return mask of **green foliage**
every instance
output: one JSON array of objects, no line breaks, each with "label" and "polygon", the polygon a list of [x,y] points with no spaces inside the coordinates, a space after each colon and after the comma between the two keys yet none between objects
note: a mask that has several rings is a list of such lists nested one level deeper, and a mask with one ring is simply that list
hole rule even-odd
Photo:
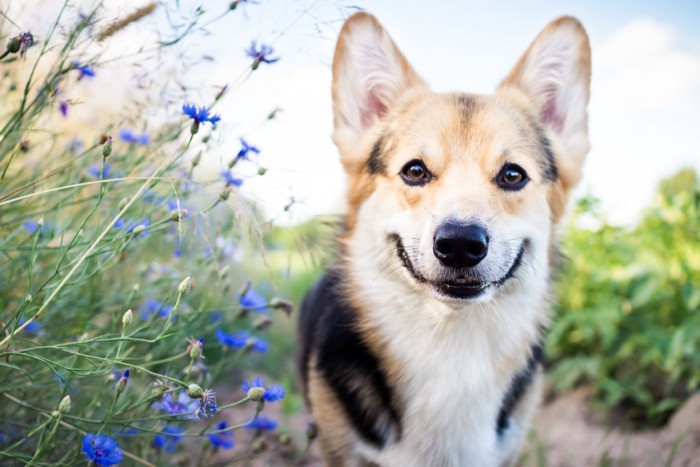
[{"label": "green foliage", "polygon": [[556,318],[547,338],[548,355],[553,362],[549,377],[558,389],[566,389],[583,382],[595,385],[597,400],[609,409],[620,409],[625,421],[640,425],[657,425],[664,422],[668,417],[700,383],[700,186],[693,170],[684,170],[663,183],[652,207],[645,211],[638,225],[631,229],[613,226],[607,222],[593,199],[585,198],[579,202],[563,240],[564,263],[558,286]]}]

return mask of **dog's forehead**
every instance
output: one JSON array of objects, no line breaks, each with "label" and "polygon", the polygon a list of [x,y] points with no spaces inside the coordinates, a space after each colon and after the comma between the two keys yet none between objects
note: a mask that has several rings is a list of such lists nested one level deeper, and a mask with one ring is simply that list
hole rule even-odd
[{"label": "dog's forehead", "polygon": [[436,164],[448,164],[452,159],[476,158],[492,160],[499,159],[514,147],[535,146],[537,130],[526,114],[511,104],[494,96],[488,96],[460,93],[440,94],[426,93],[404,100],[392,113],[391,118],[383,134],[383,142],[386,148],[394,148],[389,152],[392,157],[399,156],[407,151],[412,151],[416,158],[435,159]]}]

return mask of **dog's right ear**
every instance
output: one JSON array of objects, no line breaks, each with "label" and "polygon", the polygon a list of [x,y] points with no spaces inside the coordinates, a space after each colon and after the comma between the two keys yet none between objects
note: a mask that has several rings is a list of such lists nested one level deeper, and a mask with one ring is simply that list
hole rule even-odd
[{"label": "dog's right ear", "polygon": [[366,160],[368,154],[363,154],[369,139],[376,139],[379,125],[390,107],[403,92],[415,86],[425,86],[421,80],[376,18],[369,14],[361,12],[350,17],[345,23],[340,33],[334,54],[332,95],[335,127],[333,139],[340,151],[343,164],[348,173],[355,173]]}]

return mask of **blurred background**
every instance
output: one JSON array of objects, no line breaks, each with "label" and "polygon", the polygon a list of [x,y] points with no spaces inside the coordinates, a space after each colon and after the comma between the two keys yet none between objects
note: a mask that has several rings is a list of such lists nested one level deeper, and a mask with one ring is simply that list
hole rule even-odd
[{"label": "blurred background", "polygon": [[[218,281],[234,285],[214,292],[198,289],[210,298],[209,310],[224,307],[248,279],[262,296],[288,298],[295,306],[332,258],[334,225],[342,217],[345,180],[331,136],[330,66],[336,37],[345,17],[362,8],[376,15],[421,76],[437,91],[492,92],[543,26],[560,14],[579,17],[590,35],[594,59],[589,128],[592,146],[562,240],[565,259],[558,278],[554,320],[547,338],[547,395],[545,409],[521,462],[525,465],[696,465],[700,455],[700,401],[700,180],[700,1],[670,1],[472,2],[268,0],[234,2],[181,0],[156,2],[154,10],[101,41],[94,38],[106,27],[154,1],[69,1],[64,16],[73,20],[97,10],[97,18],[73,59],[94,67],[94,76],[81,76],[78,85],[61,87],[42,120],[52,137],[31,136],[31,149],[11,175],[31,179],[64,159],[49,160],[57,152],[90,147],[101,132],[113,132],[116,150],[124,149],[111,168],[125,178],[137,172],[129,164],[147,168],[155,165],[153,145],[177,141],[162,136],[182,115],[182,102],[216,102],[212,111],[222,116],[215,130],[200,131],[174,169],[173,190],[193,212],[218,198],[222,188],[221,173],[241,149],[241,138],[260,151],[232,167],[240,184],[228,184],[227,215],[213,213],[191,231],[160,241],[150,238],[130,267],[135,277],[147,277],[156,261],[173,278],[196,273],[216,250]],[[306,420],[302,399],[294,390],[295,317],[274,320],[266,334],[270,347],[265,357],[253,360],[255,371],[285,383],[289,395],[276,410],[289,432],[301,439]],[[32,56],[65,4],[53,0],[1,0],[0,35],[4,40],[30,28],[39,42],[11,72],[4,70],[3,86],[7,91],[35,68]],[[251,69],[250,41],[271,45],[278,61]],[[124,128],[151,138],[145,145],[118,142],[117,133]],[[49,220],[50,214],[33,215],[31,205],[15,222]],[[59,24],[58,37],[70,36],[71,22]],[[47,61],[37,64],[35,73],[51,73]],[[289,458],[271,457],[267,464],[289,463]],[[131,274],[123,265],[115,267],[121,277]],[[0,224],[8,233],[12,223],[4,218]],[[5,306],[14,303],[5,288]],[[53,224],[73,213],[64,210]],[[7,97],[5,112],[17,101]],[[180,187],[189,182],[201,190]],[[60,54],[56,45],[47,54]]]}]

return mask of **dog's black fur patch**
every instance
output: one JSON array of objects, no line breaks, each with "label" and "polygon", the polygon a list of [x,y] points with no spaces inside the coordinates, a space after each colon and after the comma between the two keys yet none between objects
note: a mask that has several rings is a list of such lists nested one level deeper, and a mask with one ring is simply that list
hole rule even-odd
[{"label": "dog's black fur patch", "polygon": [[302,345],[300,367],[303,383],[307,386],[311,354],[316,356],[316,369],[335,393],[354,429],[364,440],[378,448],[382,448],[388,440],[389,433],[393,431],[398,440],[401,432],[401,420],[392,392],[378,358],[364,341],[357,328],[357,315],[342,295],[340,277],[332,270],[327,272],[306,296],[301,307],[299,340]]},{"label": "dog's black fur patch", "polygon": [[370,174],[374,175],[381,174],[385,174],[387,169],[386,164],[383,157],[384,137],[380,137],[375,143],[373,147],[368,160],[367,161],[367,169]]},{"label": "dog's black fur patch", "polygon": [[515,374],[511,382],[509,389],[504,398],[496,422],[496,432],[499,437],[503,434],[510,424],[511,415],[516,405],[521,399],[532,382],[535,374],[544,357],[542,343],[538,342],[532,345],[530,356],[525,367]]}]

